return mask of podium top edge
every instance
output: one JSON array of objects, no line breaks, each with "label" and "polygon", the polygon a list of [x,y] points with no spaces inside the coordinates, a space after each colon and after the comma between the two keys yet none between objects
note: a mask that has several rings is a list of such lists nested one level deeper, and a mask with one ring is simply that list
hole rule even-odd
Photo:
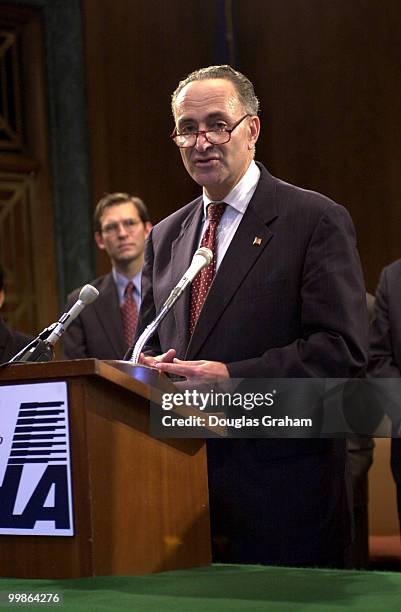
[{"label": "podium top edge", "polygon": [[111,361],[104,361],[91,358],[77,360],[55,361],[44,363],[17,363],[0,365],[0,385],[17,383],[32,382],[41,382],[49,380],[67,380],[85,377],[99,377],[128,390],[137,393],[148,400],[150,396],[149,386],[151,381],[141,380],[134,377],[120,368],[115,367]]}]

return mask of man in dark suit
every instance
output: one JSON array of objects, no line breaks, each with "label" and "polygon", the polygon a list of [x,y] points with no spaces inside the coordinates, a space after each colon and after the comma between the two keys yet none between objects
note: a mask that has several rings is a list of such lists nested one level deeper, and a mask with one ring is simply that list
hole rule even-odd
[{"label": "man in dark suit", "polygon": [[[69,327],[64,336],[63,352],[67,359],[74,359],[94,357],[100,359],[122,359],[132,341],[134,323],[126,330],[124,324],[124,305],[126,301],[127,288],[131,290],[130,298],[136,311],[139,311],[141,295],[141,277],[145,241],[151,227],[148,211],[142,200],[125,193],[113,193],[105,196],[97,204],[94,215],[95,238],[98,248],[106,251],[112,264],[112,272],[90,282],[99,290],[99,296],[93,304],[88,305]],[[68,308],[78,299],[79,289],[68,295]]]},{"label": "man in dark suit", "polygon": [[[346,210],[325,197],[278,180],[253,159],[260,128],[257,99],[249,79],[226,65],[198,70],[181,82],[173,95],[172,104],[176,127],[171,137],[179,147],[186,170],[203,189],[204,194],[154,227],[146,245],[139,332],[152,320],[173,287],[185,271],[198,245],[217,232],[216,275],[206,295],[207,285],[202,278],[200,293],[192,287],[167,315],[141,357],[141,362],[192,381],[230,378],[339,377],[357,376],[366,365],[367,325],[365,294],[352,222]],[[215,561],[313,566],[342,566],[351,537],[350,511],[345,474],[345,440],[309,439],[231,439],[208,441],[208,464],[213,555]],[[218,203],[226,203],[220,223],[208,211]],[[196,300],[206,297],[200,310]]]},{"label": "man in dark suit", "polygon": [[[6,324],[2,317],[0,315],[0,363],[6,363],[32,340],[32,338],[21,333],[20,332],[11,330]],[[3,271],[0,266],[0,310],[3,305],[5,299],[4,276]]]},{"label": "man in dark suit", "polygon": [[[375,315],[371,328],[369,363],[369,373],[371,377],[386,378],[401,378],[401,311],[400,306],[401,284],[401,258],[383,269],[376,292]],[[392,438],[391,449],[391,467],[397,490],[397,500],[399,520],[401,530],[401,442],[400,437]],[[401,427],[401,411],[398,415],[393,409],[390,415],[392,420],[394,433],[400,435]],[[383,405],[385,412],[388,406]]]}]

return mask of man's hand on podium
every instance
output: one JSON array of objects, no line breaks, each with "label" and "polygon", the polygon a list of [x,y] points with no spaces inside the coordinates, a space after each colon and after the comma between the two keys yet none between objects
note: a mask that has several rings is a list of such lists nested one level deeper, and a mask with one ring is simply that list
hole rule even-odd
[{"label": "man's hand on podium", "polygon": [[172,363],[176,355],[176,349],[169,349],[167,352],[157,356],[147,356],[141,353],[139,363],[141,365],[145,365],[151,367],[156,367],[157,364],[162,363]]},{"label": "man's hand on podium", "polygon": [[[226,379],[230,377],[228,370],[225,364],[220,362],[203,360],[187,361],[174,358],[171,360],[165,360],[156,362],[154,367],[163,372],[184,377],[188,380],[207,380]],[[168,355],[169,351],[163,355]]]}]

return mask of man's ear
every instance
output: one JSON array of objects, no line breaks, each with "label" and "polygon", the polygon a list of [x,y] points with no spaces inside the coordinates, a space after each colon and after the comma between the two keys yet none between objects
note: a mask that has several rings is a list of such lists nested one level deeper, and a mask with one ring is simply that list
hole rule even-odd
[{"label": "man's ear", "polygon": [[4,290],[0,290],[0,308],[2,307],[5,299],[5,294]]},{"label": "man's ear", "polygon": [[95,233],[95,240],[97,245],[99,249],[104,250],[105,248],[104,242],[103,239],[101,232],[97,231]]},{"label": "man's ear", "polygon": [[249,149],[252,149],[255,145],[258,139],[260,132],[260,120],[258,116],[253,116],[251,119],[249,127],[250,127],[250,136],[248,145]]},{"label": "man's ear", "polygon": [[145,236],[147,237],[149,234],[153,226],[151,222],[146,222],[144,223],[145,231]]}]

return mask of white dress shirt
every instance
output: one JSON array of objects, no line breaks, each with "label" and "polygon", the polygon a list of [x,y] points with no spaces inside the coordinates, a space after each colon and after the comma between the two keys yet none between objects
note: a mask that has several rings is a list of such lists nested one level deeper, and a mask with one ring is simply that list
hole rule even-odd
[{"label": "white dress shirt", "polygon": [[119,302],[120,307],[124,300],[125,290],[128,282],[133,282],[134,286],[133,296],[134,298],[139,312],[141,301],[141,282],[142,270],[139,271],[132,279],[128,279],[127,277],[120,273],[113,267],[112,272],[113,278],[117,288]]},{"label": "white dress shirt", "polygon": [[[260,171],[255,162],[252,161],[245,174],[237,184],[223,200],[227,205],[217,230],[217,249],[216,270],[217,270],[230,244],[241,221],[249,203],[256,189],[260,176]],[[203,225],[199,246],[203,235],[208,225],[207,212],[207,207],[210,203],[216,201],[210,199],[203,189],[203,204],[204,208]]]}]

